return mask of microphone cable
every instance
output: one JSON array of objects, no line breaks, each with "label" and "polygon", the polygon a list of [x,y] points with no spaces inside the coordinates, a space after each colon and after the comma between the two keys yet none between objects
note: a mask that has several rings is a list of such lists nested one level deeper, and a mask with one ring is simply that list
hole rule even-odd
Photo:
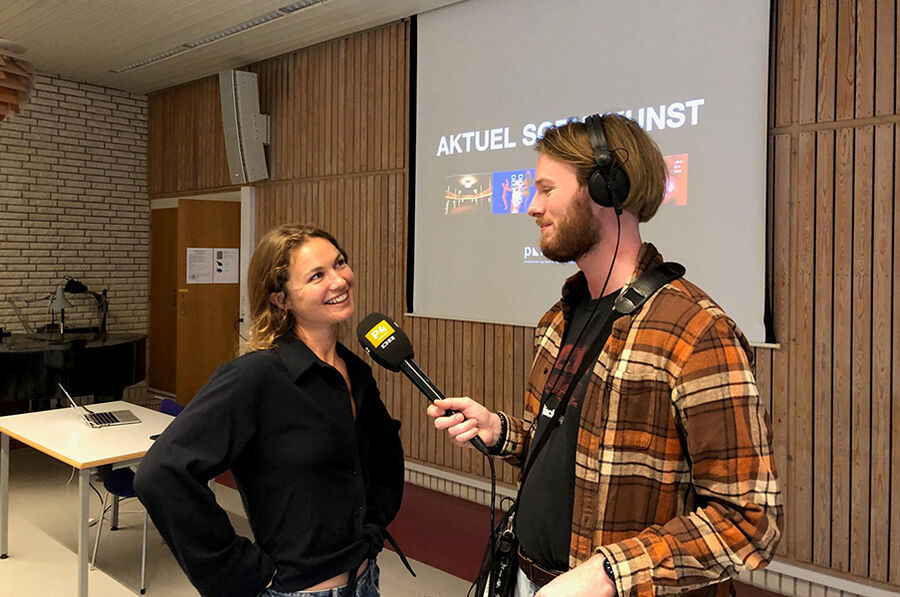
[{"label": "microphone cable", "polygon": [[[589,327],[595,316],[601,301],[599,299],[603,297],[617,258],[621,237],[621,223],[620,212],[616,210],[617,233],[614,253],[598,299],[594,306],[588,319],[579,332],[573,344],[577,345],[581,340],[584,333]],[[494,543],[496,500],[496,474],[493,456],[484,455],[489,464],[491,480],[490,503],[490,522],[489,533],[490,543],[488,547],[493,558]],[[574,351],[573,349],[566,357],[562,367],[558,369],[554,384],[558,382]],[[471,597],[472,591],[477,587],[477,577],[467,591],[466,596]],[[542,401],[539,413],[543,411],[544,406],[552,394],[552,391]],[[491,595],[491,588],[489,587],[487,595]],[[517,493],[521,492],[522,487],[520,486]],[[511,499],[505,496],[504,500]]]}]

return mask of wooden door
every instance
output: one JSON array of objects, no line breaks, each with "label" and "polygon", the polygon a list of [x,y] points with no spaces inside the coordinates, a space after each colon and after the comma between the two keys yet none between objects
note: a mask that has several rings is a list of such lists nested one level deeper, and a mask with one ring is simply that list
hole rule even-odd
[{"label": "wooden door", "polygon": [[176,368],[176,400],[182,404],[187,404],[219,365],[236,357],[238,347],[239,283],[187,283],[187,248],[238,248],[240,244],[240,201],[198,200],[180,199],[178,209],[177,257]]}]

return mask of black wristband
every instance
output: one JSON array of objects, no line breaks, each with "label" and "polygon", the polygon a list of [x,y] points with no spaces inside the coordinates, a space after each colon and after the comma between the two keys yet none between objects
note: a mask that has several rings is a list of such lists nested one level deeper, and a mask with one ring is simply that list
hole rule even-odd
[{"label": "black wristband", "polygon": [[604,558],[603,567],[605,572],[607,576],[613,584],[615,593],[617,596],[616,581],[614,571],[610,562],[608,558]]},{"label": "black wristband", "polygon": [[500,420],[501,428],[501,432],[495,444],[489,448],[488,453],[491,455],[498,455],[502,453],[502,450],[507,438],[508,432],[508,423],[505,414],[499,411],[497,413]]}]

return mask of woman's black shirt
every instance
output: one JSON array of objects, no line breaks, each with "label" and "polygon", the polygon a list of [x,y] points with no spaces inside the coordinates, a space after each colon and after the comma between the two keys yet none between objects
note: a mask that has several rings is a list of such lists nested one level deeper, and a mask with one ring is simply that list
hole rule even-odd
[{"label": "woman's black shirt", "polygon": [[[322,361],[292,333],[280,339],[273,349],[249,353],[220,367],[180,415],[156,441],[141,464],[135,482],[136,491],[167,544],[195,587],[204,595],[258,595],[278,571],[271,588],[284,592],[299,591],[354,568],[380,551],[383,541],[382,532],[400,508],[404,480],[403,454],[398,432],[400,423],[391,418],[381,400],[369,366],[342,345],[336,347],[347,366],[357,413],[354,421],[346,383],[339,371]],[[234,475],[256,542],[236,535],[224,511],[217,504],[207,482],[229,468]]]}]

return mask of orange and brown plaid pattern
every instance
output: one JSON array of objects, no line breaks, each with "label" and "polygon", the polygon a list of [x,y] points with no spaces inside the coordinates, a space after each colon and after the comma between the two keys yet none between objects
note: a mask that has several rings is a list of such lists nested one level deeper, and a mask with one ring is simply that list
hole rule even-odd
[{"label": "orange and brown plaid pattern", "polygon": [[[704,292],[683,278],[666,285],[635,314],[618,318],[592,372],[581,415],[576,458],[575,494],[570,551],[570,568],[601,552],[613,563],[619,596],[676,594],[725,580],[737,571],[762,567],[770,560],[780,536],[782,501],[777,482],[768,415],[760,401],[750,365],[750,346],[740,330]],[[509,416],[510,430],[502,451],[506,459],[521,466],[530,444],[541,395],[560,348],[564,321],[560,302],[544,315],[536,329],[536,353],[526,391],[525,420]],[[663,261],[653,245],[644,244],[633,278]],[[580,271],[566,282],[568,286],[586,283]]]}]

